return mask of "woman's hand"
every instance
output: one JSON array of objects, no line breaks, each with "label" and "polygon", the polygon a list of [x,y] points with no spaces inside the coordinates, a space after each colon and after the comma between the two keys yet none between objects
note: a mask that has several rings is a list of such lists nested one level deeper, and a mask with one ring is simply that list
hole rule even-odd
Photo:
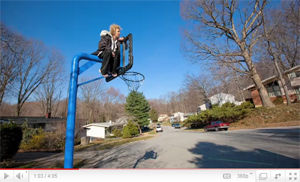
[{"label": "woman's hand", "polygon": [[115,53],[113,52],[112,51],[112,56],[115,57]]},{"label": "woman's hand", "polygon": [[121,37],[117,40],[122,41],[124,40],[124,37]]}]

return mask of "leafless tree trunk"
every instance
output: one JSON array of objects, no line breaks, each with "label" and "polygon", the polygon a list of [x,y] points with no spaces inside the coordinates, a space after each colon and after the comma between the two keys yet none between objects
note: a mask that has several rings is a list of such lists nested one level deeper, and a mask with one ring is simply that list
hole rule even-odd
[{"label": "leafless tree trunk", "polygon": [[20,59],[18,65],[21,71],[20,71],[18,76],[17,81],[14,86],[15,90],[17,93],[18,104],[17,105],[17,116],[20,116],[21,109],[23,105],[28,99],[31,95],[43,82],[47,74],[53,70],[55,66],[52,62],[48,62],[44,59],[45,55],[45,51],[44,46],[41,42],[33,41],[28,41],[26,45],[23,47],[25,50]]},{"label": "leafless tree trunk", "polygon": [[208,94],[213,86],[212,78],[207,75],[201,74],[197,76],[193,75],[187,75],[186,78],[185,82],[186,94],[185,92],[188,102],[188,107],[187,105],[188,111],[189,112],[193,112],[191,113],[197,112],[197,107],[205,103],[209,103],[210,101],[208,95]]},{"label": "leafless tree trunk", "polygon": [[[93,116],[97,107],[99,107],[97,104],[101,97],[104,92],[103,81],[104,80],[99,80],[91,83],[85,84],[79,87],[80,93],[80,97],[82,101],[84,106],[83,110],[84,118],[87,119],[87,124],[93,122],[93,121],[95,118]],[[90,80],[89,78],[83,78],[82,81],[83,82]]]},{"label": "leafless tree trunk", "polygon": [[37,89],[36,94],[36,100],[40,102],[40,108],[44,115],[48,113],[52,113],[50,114],[55,117],[58,110],[62,92],[63,88],[65,75],[64,75],[63,71],[62,64],[64,61],[64,59],[61,53],[54,49],[53,49],[50,54],[48,58],[50,62],[54,65],[54,69],[48,73],[45,77],[44,83]]},{"label": "leafless tree trunk", "polygon": [[188,101],[189,100],[185,91],[183,90],[181,90],[177,97],[178,97],[179,107],[179,111],[183,112],[184,113],[190,112],[189,111],[189,107],[190,105]]},{"label": "leafless tree trunk", "polygon": [[104,107],[103,109],[106,121],[112,120],[113,121],[124,115],[125,113],[124,105],[125,101],[126,100],[124,95],[120,93],[120,91],[112,87],[110,87],[102,96],[102,97],[101,101]]},{"label": "leafless tree trunk", "polygon": [[297,1],[282,1],[282,11],[283,18],[281,23],[279,27],[277,28],[280,30],[280,34],[277,34],[277,39],[281,40],[280,41],[280,45],[282,53],[286,59],[288,64],[282,64],[283,62],[280,64],[285,66],[285,69],[288,69],[297,65],[300,65],[300,22],[300,11],[299,13],[300,7],[300,0],[295,0]]},{"label": "leafless tree trunk", "polygon": [[[216,0],[208,1],[204,0],[190,1],[186,0],[181,3],[181,8],[182,16],[187,20],[193,21],[194,27],[192,31],[186,30],[184,36],[187,43],[184,48],[188,56],[189,56],[195,60],[207,60],[211,59],[217,62],[217,64],[222,64],[227,66],[238,72],[245,73],[249,73],[257,88],[261,97],[263,106],[268,107],[275,107],[269,97],[266,89],[262,83],[260,78],[254,65],[252,59],[253,48],[262,36],[258,34],[258,28],[262,25],[261,16],[264,9],[267,4],[267,0],[259,0],[248,2],[251,9],[245,9],[243,12],[239,10],[239,3],[235,0],[222,0],[218,1]],[[236,13],[240,13],[240,22],[235,22]],[[241,28],[238,24],[244,25]]]},{"label": "leafless tree trunk", "polygon": [[7,91],[9,84],[10,84],[14,82],[20,71],[20,67],[18,65],[20,57],[20,55],[22,55],[24,51],[23,46],[25,42],[24,38],[12,32],[2,23],[1,24],[1,39],[0,60],[0,105],[2,104],[5,94],[8,90]]},{"label": "leafless tree trunk", "polygon": [[[276,19],[278,20],[273,19],[274,22],[273,26],[269,24],[268,26],[267,23],[265,20],[265,17],[263,12],[262,15],[263,25],[264,33],[264,37],[267,43],[268,47],[267,49],[274,62],[275,66],[276,69],[279,75],[280,80],[282,84],[287,101],[287,104],[290,105],[291,103],[290,97],[289,96],[287,87],[281,71],[278,64],[278,59],[280,55],[280,52],[274,50],[272,46],[272,44],[277,44],[279,43],[275,40],[277,39],[272,39],[271,31],[272,32],[278,27],[281,22],[280,19],[282,18]],[[279,16],[281,16],[280,13]]]}]

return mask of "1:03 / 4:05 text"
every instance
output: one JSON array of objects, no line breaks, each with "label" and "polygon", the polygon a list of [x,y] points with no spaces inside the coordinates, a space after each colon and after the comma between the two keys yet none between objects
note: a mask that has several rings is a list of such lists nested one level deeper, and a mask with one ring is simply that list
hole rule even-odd
[{"label": "1:03 / 4:05 text", "polygon": [[55,172],[54,174],[34,174],[34,178],[58,178],[58,176]]}]

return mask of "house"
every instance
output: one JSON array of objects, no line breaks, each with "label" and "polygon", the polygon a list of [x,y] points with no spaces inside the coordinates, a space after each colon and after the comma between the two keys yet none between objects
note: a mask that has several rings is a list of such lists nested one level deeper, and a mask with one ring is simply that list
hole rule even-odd
[{"label": "house", "polygon": [[192,116],[198,113],[187,113],[185,114],[184,115],[184,120],[188,119],[189,116]]},{"label": "house", "polygon": [[108,136],[113,136],[112,131],[117,128],[121,130],[122,130],[123,126],[123,123],[118,123],[107,122],[103,123],[93,123],[86,125],[83,126],[83,127],[86,131],[86,135],[87,137],[91,137],[91,141],[92,139],[93,138],[106,138]]},{"label": "house", "polygon": [[[300,99],[300,65],[298,65],[284,72],[283,75],[288,91],[289,96],[290,96],[292,102],[299,101]],[[262,81],[263,84],[266,88],[269,96],[272,101],[279,97],[283,98],[285,104],[287,102],[286,99],[286,95],[285,97],[283,86],[279,78],[279,75],[275,75],[270,77],[263,80]],[[243,90],[248,90],[251,94],[255,107],[257,107],[262,106],[262,102],[257,88],[256,87],[254,83]]]},{"label": "house", "polygon": [[6,123],[10,121],[12,121],[21,127],[26,121],[29,128],[41,128],[46,131],[51,131],[55,130],[55,125],[59,123],[66,123],[66,118],[52,117],[53,118],[37,117],[23,117],[5,116],[1,116],[0,119],[1,123]]},{"label": "house", "polygon": [[209,98],[209,101],[211,102],[207,102],[199,106],[198,107],[197,112],[198,110],[198,113],[205,110],[213,108],[212,107],[212,105],[218,104],[220,106],[228,102],[230,103],[234,103],[235,105],[239,105],[243,102],[239,102],[235,100],[235,96],[234,96],[230,94],[223,93],[219,93],[219,94],[214,95]]},{"label": "house", "polygon": [[177,122],[181,122],[185,120],[187,118],[183,117],[186,115],[184,113],[180,112],[175,112],[177,113],[173,113],[170,118],[170,123]]},{"label": "house", "polygon": [[198,105],[197,113],[198,113],[205,110],[213,108],[212,107],[210,102],[207,102],[203,104],[199,106]]},{"label": "house", "polygon": [[239,105],[242,103],[240,102],[235,101],[235,97],[233,95],[224,93],[220,93],[215,95],[214,95],[209,98],[210,101],[212,105],[218,104],[220,106],[228,102],[230,103],[234,103],[235,105]]},{"label": "house", "polygon": [[164,114],[160,114],[162,115],[159,115],[158,120],[158,122],[161,122],[166,121],[170,119],[168,116],[169,115]]},{"label": "house", "polygon": [[121,124],[126,125],[128,122],[133,120],[134,119],[128,116],[123,116],[119,118],[114,122]]}]

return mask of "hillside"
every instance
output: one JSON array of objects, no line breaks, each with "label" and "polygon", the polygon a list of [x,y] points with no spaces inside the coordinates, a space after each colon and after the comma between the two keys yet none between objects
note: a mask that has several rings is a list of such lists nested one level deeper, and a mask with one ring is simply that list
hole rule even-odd
[{"label": "hillside", "polygon": [[256,108],[247,114],[247,116],[243,119],[237,122],[231,124],[231,130],[237,129],[256,128],[272,127],[289,126],[299,126],[300,124],[300,103],[294,103],[290,106],[282,105],[278,105],[274,108]]}]

